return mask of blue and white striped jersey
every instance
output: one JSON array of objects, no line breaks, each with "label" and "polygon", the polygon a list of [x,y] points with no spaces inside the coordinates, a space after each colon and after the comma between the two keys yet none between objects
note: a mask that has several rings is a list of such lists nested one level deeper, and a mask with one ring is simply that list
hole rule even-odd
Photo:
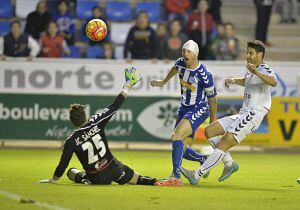
[{"label": "blue and white striped jersey", "polygon": [[185,106],[190,106],[199,104],[203,103],[207,103],[207,98],[215,97],[217,94],[214,84],[213,77],[211,73],[209,72],[204,64],[199,63],[198,67],[194,69],[190,69],[186,68],[186,65],[183,58],[179,58],[175,63],[175,67],[179,73],[179,77],[181,86],[181,103]]}]

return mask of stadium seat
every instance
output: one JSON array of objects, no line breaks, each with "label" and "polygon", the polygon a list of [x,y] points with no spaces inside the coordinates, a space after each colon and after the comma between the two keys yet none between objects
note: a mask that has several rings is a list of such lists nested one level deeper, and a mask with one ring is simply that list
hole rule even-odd
[{"label": "stadium seat", "polygon": [[76,14],[79,19],[87,19],[91,17],[92,15],[92,11],[91,13],[92,8],[96,6],[100,6],[99,4],[99,0],[78,0],[76,6]]},{"label": "stadium seat", "polygon": [[13,1],[10,0],[1,0],[0,13],[0,18],[12,18],[13,16],[13,6],[11,2]]},{"label": "stadium seat", "polygon": [[116,44],[124,44],[126,40],[127,35],[129,31],[132,26],[132,23],[117,23],[113,22],[111,25],[111,41]]},{"label": "stadium seat", "polygon": [[104,54],[101,46],[99,45],[95,45],[97,46],[88,46],[87,49],[87,58],[103,58],[104,56]]},{"label": "stadium seat", "polygon": [[0,36],[4,36],[5,35],[9,32],[10,32],[10,22],[0,22]]},{"label": "stadium seat", "polygon": [[147,11],[148,13],[150,22],[156,22],[160,21],[161,17],[161,4],[158,2],[141,2],[136,4],[135,12],[136,16],[140,11]]},{"label": "stadium seat", "polygon": [[40,0],[25,0],[27,1],[21,0],[16,0],[16,16],[19,18],[23,19],[27,17],[29,13],[30,13],[36,10],[36,6],[39,1]]},{"label": "stadium seat", "polygon": [[70,55],[66,55],[64,54],[63,53],[62,58],[81,58],[81,51],[80,47],[76,46],[68,46],[70,50]]},{"label": "stadium seat", "polygon": [[132,19],[131,16],[131,12],[130,3],[128,2],[108,2],[107,4],[106,11],[106,15],[109,20],[114,21],[129,21]]}]

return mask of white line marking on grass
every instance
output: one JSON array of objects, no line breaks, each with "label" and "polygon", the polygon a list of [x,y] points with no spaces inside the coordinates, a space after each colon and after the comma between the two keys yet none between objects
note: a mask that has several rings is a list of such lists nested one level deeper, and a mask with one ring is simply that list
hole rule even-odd
[{"label": "white line marking on grass", "polygon": [[[45,203],[37,202],[39,201],[33,201],[35,202],[31,203],[30,204],[49,209],[58,210],[71,210],[66,208],[65,208],[49,204]],[[4,195],[6,197],[17,201],[20,202],[23,200],[24,200],[24,198],[20,196],[19,195],[4,191],[0,191],[0,195]]]}]

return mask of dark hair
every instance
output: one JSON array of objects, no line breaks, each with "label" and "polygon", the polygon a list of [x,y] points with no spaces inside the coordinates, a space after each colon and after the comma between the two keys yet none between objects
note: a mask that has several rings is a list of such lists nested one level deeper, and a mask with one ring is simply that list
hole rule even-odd
[{"label": "dark hair", "polygon": [[36,5],[36,10],[37,10],[40,4],[43,3],[44,3],[47,9],[47,2],[44,0],[40,0]]},{"label": "dark hair", "polygon": [[10,27],[11,27],[15,24],[18,24],[21,28],[21,22],[18,20],[14,20],[10,23]]},{"label": "dark hair", "polygon": [[102,8],[98,6],[94,6],[93,8],[92,6],[92,11],[96,10],[97,9],[101,12],[103,12]]},{"label": "dark hair", "polygon": [[67,7],[69,6],[69,2],[66,0],[61,0],[58,5],[62,5],[60,4],[64,3],[68,6]]},{"label": "dark hair", "polygon": [[259,53],[257,52],[262,52],[263,56],[262,54],[262,58],[264,58],[265,52],[265,46],[261,41],[257,40],[251,40],[247,42],[247,47],[255,49],[256,52]]},{"label": "dark hair", "polygon": [[176,18],[173,19],[173,20],[169,22],[169,26],[173,24],[175,22],[179,22],[179,25],[181,23],[180,19]]},{"label": "dark hair", "polygon": [[167,30],[167,24],[163,22],[159,22],[157,25],[157,29],[159,29],[161,27],[165,27]]},{"label": "dark hair", "polygon": [[69,110],[70,117],[70,121],[72,122],[74,126],[79,127],[84,124],[84,123],[86,120],[86,116],[85,109],[84,105],[78,104],[71,104]]},{"label": "dark hair", "polygon": [[136,16],[137,19],[141,14],[146,14],[148,18],[148,12],[145,10],[141,10],[141,12],[140,10]]}]

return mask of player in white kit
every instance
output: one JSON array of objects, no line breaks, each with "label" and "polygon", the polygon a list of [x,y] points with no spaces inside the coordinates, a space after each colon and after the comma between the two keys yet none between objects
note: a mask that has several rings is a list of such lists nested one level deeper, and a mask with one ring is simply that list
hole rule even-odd
[{"label": "player in white kit", "polygon": [[219,181],[223,181],[229,177],[233,173],[238,170],[238,164],[234,162],[228,151],[229,149],[239,143],[249,134],[256,130],[260,125],[264,117],[270,109],[271,105],[271,99],[270,86],[275,87],[277,86],[277,79],[272,69],[268,65],[263,62],[265,51],[265,47],[261,41],[256,40],[247,42],[247,65],[246,67],[248,70],[246,74],[243,78],[230,78],[225,80],[226,87],[236,84],[245,87],[243,105],[238,114],[222,118],[206,127],[205,132],[206,136],[214,148],[214,151],[201,166],[195,171],[191,171],[181,167],[182,174],[188,179],[191,184],[197,184],[202,176],[209,172],[213,168],[219,164],[223,160],[225,166]]}]

